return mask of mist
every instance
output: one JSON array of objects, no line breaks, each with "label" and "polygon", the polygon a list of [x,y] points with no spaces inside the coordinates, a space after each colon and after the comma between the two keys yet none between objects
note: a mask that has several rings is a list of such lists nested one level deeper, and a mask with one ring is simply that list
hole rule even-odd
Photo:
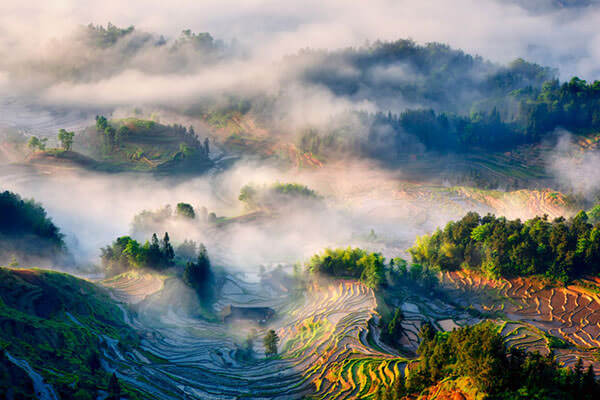
[{"label": "mist", "polygon": [[[416,236],[431,232],[448,221],[461,218],[466,211],[474,210],[483,214],[497,211],[491,204],[468,198],[460,199],[450,192],[442,197],[430,196],[411,198],[410,193],[399,189],[406,178],[401,171],[390,172],[366,161],[341,161],[318,170],[283,169],[257,160],[240,160],[231,168],[194,178],[171,180],[136,174],[103,174],[73,171],[43,174],[12,167],[12,173],[0,176],[0,186],[41,203],[55,223],[66,236],[65,240],[80,269],[100,265],[100,248],[109,245],[119,236],[130,235],[143,243],[155,232],[160,237],[167,231],[175,247],[186,239],[205,244],[212,259],[219,265],[256,275],[260,266],[287,265],[305,261],[325,247],[358,246],[383,253],[388,258],[406,255],[404,251],[412,245]],[[197,212],[203,207],[221,217],[235,217],[248,213],[245,204],[238,200],[240,190],[245,184],[271,185],[277,182],[297,182],[315,190],[323,199],[317,202],[285,201],[253,220],[229,223],[219,227],[194,219],[168,218],[144,231],[133,229],[134,216],[145,210],[154,211],[170,205],[173,209],[178,202],[190,203]],[[523,204],[519,210],[512,203],[509,217],[530,217],[532,212]]]},{"label": "mist", "polygon": [[[201,2],[178,1],[168,6],[156,1],[130,2],[125,8],[120,2],[106,1],[102,6],[71,1],[47,2],[34,8],[9,0],[0,5],[2,37],[0,44],[0,87],[13,95],[28,95],[53,105],[102,106],[188,102],[192,99],[233,90],[239,93],[276,92],[290,75],[276,66],[282,58],[307,48],[332,50],[359,46],[379,40],[390,41],[409,37],[419,43],[440,42],[503,65],[519,57],[556,68],[563,80],[575,75],[591,80],[599,75],[600,39],[595,22],[600,16],[600,10],[594,2],[577,7],[551,7],[544,1],[522,7],[519,2],[510,2],[462,0],[449,6],[432,0],[424,2],[379,0],[366,7],[336,1],[281,4],[273,1],[237,2]],[[135,26],[133,33],[118,40],[114,46],[97,48],[86,41],[82,26],[89,23],[104,24],[109,21],[121,27]],[[181,31],[188,28],[196,32],[209,32],[215,40],[198,53],[185,46],[172,51]],[[374,80],[394,81],[404,74],[407,80],[419,72],[398,64],[371,71]],[[403,105],[385,104],[386,109]],[[336,74],[345,70],[336,66]],[[348,67],[347,74],[357,73]]]},{"label": "mist", "polygon": [[590,201],[597,200],[600,189],[600,177],[598,173],[600,166],[600,153],[594,143],[590,146],[581,139],[578,139],[569,132],[561,130],[557,132],[558,138],[555,146],[548,155],[546,161],[548,170],[552,173],[560,187],[581,196]]},{"label": "mist", "polygon": [[[307,127],[340,132],[349,137],[364,140],[369,132],[370,150],[384,160],[395,158],[394,144],[416,155],[428,150],[418,139],[383,124],[372,128],[352,112],[400,112],[408,108],[430,108],[465,113],[486,95],[486,80],[503,73],[507,63],[519,56],[557,69],[540,69],[538,83],[524,79],[521,85],[537,85],[556,74],[561,78],[576,75],[592,80],[598,73],[600,36],[593,21],[600,16],[600,10],[594,2],[559,8],[543,0],[535,3],[461,0],[450,6],[432,2],[395,2],[379,0],[365,7],[333,1],[303,4],[260,1],[243,3],[178,1],[167,6],[155,1],[81,6],[77,1],[48,2],[33,8],[11,0],[1,4],[0,88],[10,96],[3,100],[0,125],[51,138],[59,128],[79,130],[90,124],[95,114],[128,116],[139,105],[146,115],[154,110],[172,121],[192,120],[222,103],[259,99],[253,115],[269,128],[269,134],[295,139],[294,134]],[[413,202],[391,201],[403,176],[402,170],[391,172],[372,162],[347,159],[320,172],[283,170],[267,164],[242,160],[232,169],[182,181],[170,182],[148,176],[118,175],[112,176],[76,171],[15,179],[10,175],[1,178],[2,187],[41,201],[67,236],[67,243],[88,263],[98,263],[98,250],[119,236],[131,233],[131,223],[137,213],[183,202],[203,206],[223,217],[243,214],[243,205],[236,199],[242,186],[249,183],[300,182],[318,191],[327,201],[319,208],[300,206],[286,217],[286,223],[234,224],[223,229],[225,234],[175,221],[166,227],[177,242],[189,239],[206,242],[214,256],[237,266],[304,258],[320,248],[357,241],[371,231],[407,247],[416,234],[428,232],[474,206],[483,213],[493,209],[485,204],[461,206],[450,212],[429,202],[419,208]],[[377,41],[393,41],[406,38],[413,39],[396,45],[408,48],[434,41],[450,45],[458,50],[432,45],[449,63],[458,62],[459,79],[437,80],[445,95],[440,98],[410,95],[438,73],[410,60],[380,62],[367,56]],[[571,173],[586,173],[557,158],[550,163],[559,180],[575,182]],[[368,179],[368,190],[335,186],[348,178],[355,183]],[[86,26],[108,21],[119,26],[112,32]],[[584,164],[595,164],[595,159],[585,160]]]}]

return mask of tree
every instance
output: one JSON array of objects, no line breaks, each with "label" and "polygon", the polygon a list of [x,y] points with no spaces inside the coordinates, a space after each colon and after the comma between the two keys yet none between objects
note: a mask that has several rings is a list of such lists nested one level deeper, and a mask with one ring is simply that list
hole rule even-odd
[{"label": "tree", "polygon": [[265,337],[264,336],[263,342],[265,349],[265,354],[268,355],[276,355],[277,353],[277,346],[280,339],[279,338],[277,334],[274,330],[269,330]]},{"label": "tree", "polygon": [[115,142],[118,146],[119,145],[129,136],[130,132],[129,128],[127,126],[123,125],[117,129],[115,136]]},{"label": "tree", "polygon": [[196,258],[197,252],[197,243],[192,240],[185,239],[183,243],[182,243],[177,247],[175,252],[177,256],[190,261]]},{"label": "tree", "polygon": [[114,128],[109,125],[105,128],[104,133],[105,147],[107,152],[112,152],[116,145],[116,132]]},{"label": "tree", "polygon": [[362,249],[349,247],[345,249],[341,248],[337,249],[327,249],[321,254],[314,255],[309,261],[308,266],[310,272],[324,274],[336,277],[360,279],[364,283],[371,288],[376,289],[383,285],[385,281],[385,260],[381,254],[368,252]]},{"label": "tree", "polygon": [[91,351],[87,359],[88,365],[93,375],[95,374],[97,370],[101,367],[101,363],[99,353],[96,351]]},{"label": "tree", "polygon": [[217,219],[217,217],[215,213],[214,212],[210,212],[207,217],[207,221],[210,223],[216,223]]},{"label": "tree", "polygon": [[153,233],[151,241],[146,241],[145,245],[140,245],[140,243],[128,236],[120,237],[109,246],[101,249],[101,259],[104,267],[110,275],[118,274],[133,268],[150,268],[160,270],[171,267],[174,263],[174,250],[170,243],[168,233],[165,233],[164,239],[159,242],[157,235]]},{"label": "tree", "polygon": [[251,208],[256,207],[256,201],[257,191],[254,186],[250,185],[246,185],[242,187],[240,191],[240,195],[238,196],[238,200],[239,200],[246,203],[247,207]]},{"label": "tree", "polygon": [[173,264],[173,260],[175,255],[174,250],[171,244],[170,243],[170,239],[168,233],[169,232],[165,232],[162,242],[162,246],[161,250],[163,253],[165,264],[166,266],[170,266]]},{"label": "tree", "polygon": [[212,277],[210,260],[207,253],[206,247],[201,243],[199,246],[198,256],[197,257],[196,262],[188,262],[184,270],[182,279],[188,286],[194,289],[202,300],[207,300],[211,294],[209,291]]},{"label": "tree", "polygon": [[401,324],[404,318],[401,308],[397,308],[391,320],[387,325],[382,317],[381,321],[382,325],[381,337],[383,341],[389,344],[396,345],[399,339],[403,329]]},{"label": "tree", "polygon": [[28,143],[28,147],[32,150],[38,149],[41,151],[45,150],[46,146],[47,138],[41,138],[41,139],[35,136],[33,136],[29,139]]},{"label": "tree", "polygon": [[146,256],[145,258],[148,265],[156,269],[160,269],[164,262],[163,258],[163,253],[161,250],[159,241],[156,233],[153,233],[150,244],[149,244]]},{"label": "tree", "polygon": [[104,131],[108,125],[108,123],[107,119],[103,116],[98,116],[97,114],[96,119],[96,127],[98,131],[104,132]]},{"label": "tree", "polygon": [[115,372],[112,373],[109,383],[108,390],[109,395],[108,400],[119,400],[121,396],[121,390],[119,382]]},{"label": "tree", "polygon": [[176,209],[176,214],[179,216],[190,219],[194,219],[195,217],[195,213],[194,209],[190,204],[181,202],[177,204]]},{"label": "tree", "polygon": [[66,151],[70,151],[72,147],[74,135],[74,132],[70,132],[65,130],[66,129],[60,129],[58,135],[58,139],[61,144],[61,147]]}]

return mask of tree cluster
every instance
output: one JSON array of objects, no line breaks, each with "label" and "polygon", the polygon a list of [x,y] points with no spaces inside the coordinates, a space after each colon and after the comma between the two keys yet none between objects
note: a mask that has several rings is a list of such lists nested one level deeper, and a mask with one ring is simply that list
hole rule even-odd
[{"label": "tree cluster", "polygon": [[312,273],[317,273],[340,278],[346,278],[359,279],[366,285],[372,288],[376,289],[384,285],[386,268],[385,263],[385,259],[380,253],[368,252],[359,248],[351,248],[349,247],[345,249],[341,248],[335,249],[325,249],[323,253],[314,255],[310,260],[308,264],[308,270]]},{"label": "tree cluster", "polygon": [[153,233],[151,241],[147,241],[142,246],[140,243],[128,236],[119,237],[111,245],[101,249],[101,258],[102,264],[108,275],[115,275],[131,269],[140,268],[149,268],[157,270],[162,270],[174,266],[175,253],[170,241],[169,235],[165,232],[163,239],[159,241],[157,235]]},{"label": "tree cluster", "polygon": [[3,191],[0,195],[0,234],[12,236],[16,237],[31,234],[37,237],[51,242],[55,247],[60,248],[64,247],[63,235],[58,228],[47,215],[44,208],[33,200],[24,200],[18,195],[8,191]]},{"label": "tree cluster", "polygon": [[181,202],[176,205],[176,215],[184,218],[193,219],[195,218],[195,212],[193,206],[192,207],[189,203],[185,203]]},{"label": "tree cluster", "polygon": [[46,148],[47,138],[39,138],[35,136],[31,136],[27,144],[29,148],[33,151],[37,150],[36,149],[40,151],[44,151]]},{"label": "tree cluster", "polygon": [[568,220],[560,217],[550,222],[546,216],[533,218],[524,222],[491,215],[481,216],[473,212],[468,213],[461,220],[448,223],[443,230],[439,229],[432,234],[417,238],[414,246],[409,250],[415,262],[441,270],[454,270],[460,268],[466,268],[482,272],[492,277],[509,277],[542,274],[552,279],[564,282],[583,276],[600,272],[600,225],[593,225],[589,223],[587,214],[583,211]]},{"label": "tree cluster", "polygon": [[[392,98],[399,97],[409,104],[419,104],[420,108],[410,107],[398,114],[359,112],[336,116],[336,122],[317,130],[313,127],[300,132],[298,146],[304,151],[319,155],[346,151],[386,160],[395,160],[399,156],[423,151],[466,152],[475,150],[504,151],[526,143],[537,143],[543,140],[557,128],[562,128],[578,133],[596,132],[600,127],[600,80],[589,83],[577,77],[561,84],[556,77],[556,71],[518,59],[504,67],[499,67],[443,45],[431,43],[421,47],[410,41],[402,40],[396,42],[380,43],[361,49],[351,49],[330,53],[308,51],[296,56],[318,58],[321,62],[308,67],[303,73],[303,79],[314,84],[324,85],[340,96],[348,96],[355,100],[361,98],[379,103],[381,110],[394,110]],[[358,74],[344,75],[339,72],[339,65],[351,65]],[[393,81],[383,72],[388,69],[399,69]],[[356,135],[356,124],[368,135]]]},{"label": "tree cluster", "polygon": [[72,148],[75,133],[70,131],[66,131],[65,129],[60,129],[58,135],[58,139],[60,143],[62,148],[66,151],[70,151]]},{"label": "tree cluster", "polygon": [[208,256],[206,247],[202,244],[199,245],[198,254],[196,260],[187,262],[182,277],[183,281],[197,292],[199,298],[204,301],[209,300],[212,296],[212,287],[213,279],[210,260]]},{"label": "tree cluster", "polygon": [[382,341],[393,346],[397,346],[399,340],[403,332],[403,329],[401,324],[404,318],[404,315],[401,308],[396,308],[390,320],[388,320],[383,317],[380,318],[379,323],[379,327],[381,330],[380,337]]},{"label": "tree cluster", "polygon": [[296,183],[283,183],[277,182],[269,186],[265,185],[262,186],[251,184],[246,185],[241,188],[238,199],[246,204],[249,209],[265,207],[268,208],[277,207],[278,205],[289,204],[289,201],[293,199],[300,201],[305,200],[309,201],[322,199],[322,197],[315,191],[304,185]]},{"label": "tree cluster", "polygon": [[469,377],[479,391],[485,393],[490,400],[527,399],[574,399],[590,400],[600,397],[600,385],[596,382],[592,365],[585,372],[580,359],[574,370],[559,367],[553,353],[543,356],[538,353],[526,353],[514,347],[507,349],[502,337],[492,322],[486,322],[471,326],[466,326],[450,332],[438,332],[428,323],[423,324],[420,334],[422,340],[418,349],[419,359],[417,364],[408,368],[406,382],[398,378],[392,388],[379,390],[376,399],[387,400],[404,398],[408,394],[418,394],[424,389],[445,379]]}]

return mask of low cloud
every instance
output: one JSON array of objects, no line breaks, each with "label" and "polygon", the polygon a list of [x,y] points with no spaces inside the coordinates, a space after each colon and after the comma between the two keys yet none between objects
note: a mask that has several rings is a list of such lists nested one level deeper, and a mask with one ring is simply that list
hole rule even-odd
[{"label": "low cloud", "polygon": [[556,146],[547,158],[547,168],[553,175],[561,187],[565,188],[575,194],[582,195],[589,200],[596,200],[600,191],[600,149],[587,149],[578,143],[578,138],[565,131],[556,132],[559,136]]}]

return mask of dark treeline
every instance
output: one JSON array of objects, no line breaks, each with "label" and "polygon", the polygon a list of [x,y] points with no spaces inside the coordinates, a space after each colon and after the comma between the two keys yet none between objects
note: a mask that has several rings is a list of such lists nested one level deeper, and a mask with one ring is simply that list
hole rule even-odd
[{"label": "dark treeline", "polygon": [[7,235],[13,235],[34,234],[40,238],[48,240],[52,242],[58,247],[64,246],[63,237],[59,229],[47,216],[46,212],[42,206],[33,200],[23,200],[19,195],[5,190],[0,196],[0,214],[2,217],[0,220],[0,233]]},{"label": "dark treeline", "polygon": [[32,257],[54,257],[66,251],[63,235],[58,228],[47,215],[43,207],[33,200],[23,200],[19,195],[5,190],[0,195],[0,260],[5,262],[7,257],[13,256],[22,259],[28,259]]},{"label": "dark treeline", "polygon": [[566,282],[579,277],[600,272],[600,226],[589,223],[587,214],[582,212],[567,220],[561,217],[549,222],[547,216],[536,217],[525,222],[487,215],[482,217],[475,213],[471,212],[458,221],[448,223],[443,230],[439,229],[431,235],[425,235],[419,238],[410,250],[414,262],[443,271],[464,268],[482,272],[492,277],[509,277],[542,274],[551,279]]},{"label": "dark treeline", "polygon": [[286,59],[283,64],[304,65],[299,78],[309,84],[324,86],[338,96],[348,97],[358,101],[367,100],[375,102],[380,109],[396,109],[400,107],[418,104],[425,108],[465,114],[475,110],[490,110],[495,106],[510,111],[506,96],[513,91],[528,88],[540,88],[543,83],[556,77],[556,71],[519,59],[505,66],[496,65],[478,56],[473,56],[439,43],[417,44],[411,40],[399,40],[388,42],[376,42],[367,46],[330,51],[318,50],[306,50]]},{"label": "dark treeline", "polygon": [[182,277],[184,283],[196,291],[200,300],[205,302],[210,300],[214,294],[213,291],[214,278],[206,247],[201,243],[198,249],[196,261],[188,261],[185,267]]},{"label": "dark treeline", "polygon": [[475,111],[466,116],[447,112],[436,112],[432,109],[409,109],[399,114],[385,113],[368,114],[364,113],[357,113],[361,125],[368,127],[368,136],[358,138],[338,128],[330,131],[324,136],[314,129],[305,131],[300,138],[300,148],[315,154],[348,150],[378,157],[394,158],[401,154],[416,153],[424,150],[437,151],[464,152],[474,149],[482,149],[490,151],[508,150],[522,144],[538,142],[546,138],[557,128],[563,128],[576,133],[588,133],[600,130],[600,81],[590,83],[574,77],[570,82],[559,84],[558,80],[547,81],[539,91],[528,88],[508,94],[515,100],[521,98],[518,103],[518,107],[510,119],[502,118],[502,114],[496,106],[489,111]]},{"label": "dark treeline", "polygon": [[[589,83],[576,77],[561,84],[556,77],[555,71],[519,59],[505,67],[500,67],[446,46],[434,43],[420,46],[410,41],[401,40],[396,42],[378,43],[366,48],[345,50],[337,52],[307,52],[322,61],[320,65],[307,67],[303,78],[308,82],[324,85],[338,95],[378,103],[379,109],[404,110],[398,113],[356,113],[353,117],[368,135],[357,135],[355,125],[336,122],[329,127],[307,129],[300,133],[299,145],[302,150],[318,154],[347,151],[383,158],[393,159],[401,155],[425,151],[464,152],[476,149],[495,151],[507,150],[521,144],[538,142],[559,127],[577,133],[588,133],[600,130],[600,81]],[[351,67],[354,73],[350,74],[340,66]],[[351,119],[346,114],[339,119]],[[403,101],[391,101],[399,98]]]},{"label": "dark treeline", "polygon": [[600,385],[596,382],[592,365],[585,372],[580,359],[574,370],[560,368],[553,354],[543,356],[538,353],[526,353],[514,347],[507,349],[502,337],[491,322],[460,328],[451,332],[436,332],[430,324],[423,324],[420,334],[422,340],[418,349],[419,358],[417,363],[408,367],[406,381],[398,377],[390,389],[381,388],[374,398],[380,400],[394,400],[404,398],[410,394],[418,394],[424,389],[443,380],[463,378],[470,378],[477,390],[486,394],[488,399],[574,399],[591,400],[600,397]]}]

